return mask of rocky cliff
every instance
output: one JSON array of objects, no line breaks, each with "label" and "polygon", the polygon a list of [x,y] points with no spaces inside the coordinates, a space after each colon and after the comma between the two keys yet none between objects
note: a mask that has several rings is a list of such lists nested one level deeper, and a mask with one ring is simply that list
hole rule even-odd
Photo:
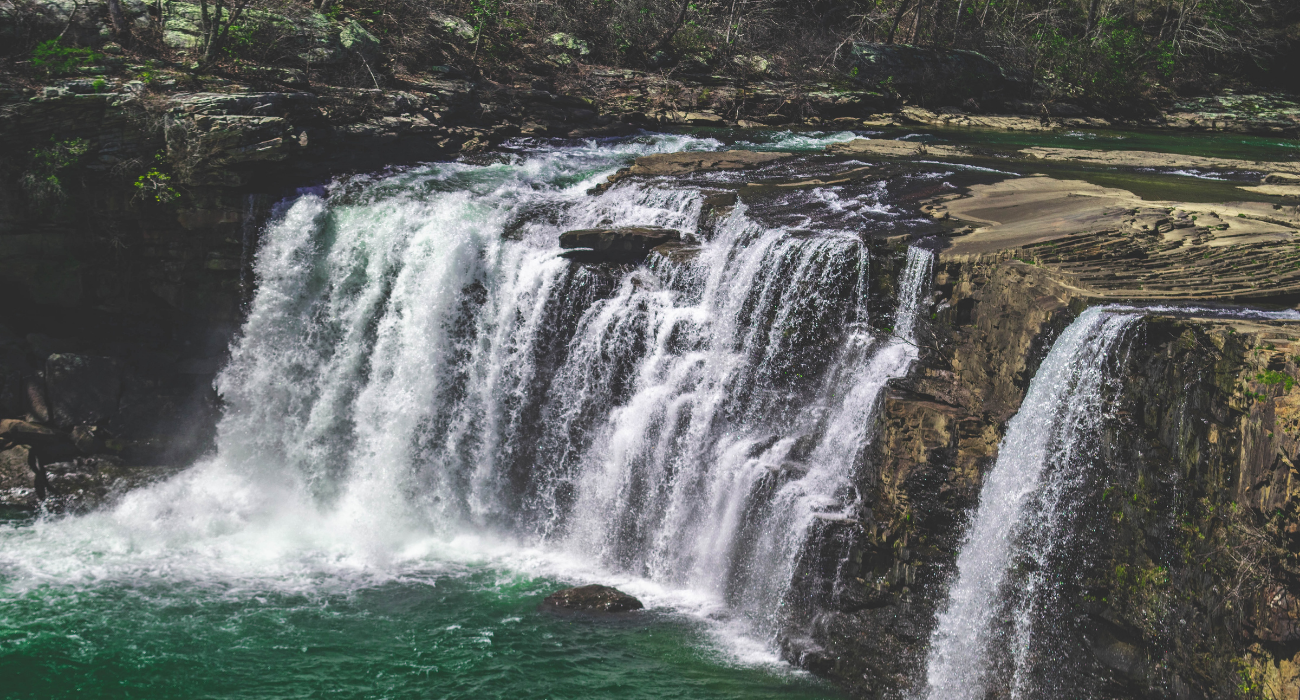
[{"label": "rocky cliff", "polygon": [[[1123,376],[1101,444],[1102,459],[1074,509],[1082,515],[1060,561],[1068,581],[1056,603],[1055,654],[1071,661],[1069,686],[1074,697],[1140,698],[1295,697],[1300,690],[1296,622],[1295,532],[1300,531],[1293,478],[1298,323],[1155,316],[1142,320],[1122,359]],[[839,680],[861,697],[904,697],[924,686],[924,659],[936,611],[947,593],[963,531],[1005,428],[1051,342],[1084,306],[1100,301],[1063,282],[1058,273],[1003,256],[950,260],[936,269],[934,311],[919,367],[888,394],[879,412],[879,434],[858,480],[863,504],[858,522],[827,523],[819,548],[802,570],[800,619],[785,646],[792,659]]]}]

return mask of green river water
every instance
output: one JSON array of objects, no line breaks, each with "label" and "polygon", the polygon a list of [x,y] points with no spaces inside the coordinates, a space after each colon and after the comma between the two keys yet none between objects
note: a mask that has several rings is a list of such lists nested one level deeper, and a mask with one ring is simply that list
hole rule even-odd
[{"label": "green river water", "polygon": [[[676,597],[673,607],[651,605],[647,612],[624,616],[561,615],[538,608],[545,595],[567,584],[558,578],[518,573],[533,561],[479,559],[460,550],[451,560],[438,555],[424,556],[399,569],[379,572],[347,567],[344,573],[314,561],[310,571],[194,579],[185,562],[164,561],[132,575],[100,577],[95,561],[121,555],[89,546],[75,554],[83,567],[71,581],[26,581],[21,588],[0,588],[0,696],[7,699],[100,698],[430,698],[462,699],[585,698],[702,698],[807,699],[841,697],[829,684],[787,667],[756,642],[728,634],[726,624]],[[5,544],[42,536],[28,518],[14,517],[3,524]]]}]

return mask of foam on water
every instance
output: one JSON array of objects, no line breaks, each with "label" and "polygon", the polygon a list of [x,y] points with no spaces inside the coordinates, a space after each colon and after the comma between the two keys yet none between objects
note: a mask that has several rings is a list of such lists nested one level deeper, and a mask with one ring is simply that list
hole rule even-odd
[{"label": "foam on water", "polygon": [[829,145],[866,137],[881,133],[873,131],[845,131],[835,132],[813,131],[798,132],[784,131],[760,132],[748,134],[752,140],[743,140],[736,143],[737,147],[753,150],[820,151]]}]

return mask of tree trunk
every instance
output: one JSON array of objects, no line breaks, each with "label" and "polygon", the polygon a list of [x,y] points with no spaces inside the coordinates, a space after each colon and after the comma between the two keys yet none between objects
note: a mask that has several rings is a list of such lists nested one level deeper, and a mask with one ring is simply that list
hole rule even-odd
[{"label": "tree trunk", "polygon": [[931,8],[928,32],[930,45],[935,46],[939,45],[939,34],[941,30],[939,20],[943,10],[944,0],[934,0]]},{"label": "tree trunk", "polygon": [[1085,37],[1091,36],[1096,27],[1097,19],[1100,7],[1100,0],[1090,0],[1085,33]]},{"label": "tree trunk", "polygon": [[925,0],[920,0],[916,6],[909,44],[916,45],[919,37],[925,9],[926,9]]},{"label": "tree trunk", "polygon": [[668,31],[655,46],[652,52],[661,51],[668,47],[672,39],[681,27],[688,9],[690,0],[682,0],[678,14],[674,22]]},{"label": "tree trunk", "polygon": [[69,14],[67,22],[62,30],[56,39],[61,41],[63,37],[73,24],[77,12],[79,8],[79,3],[75,0],[74,0],[72,9]]},{"label": "tree trunk", "polygon": [[123,46],[129,46],[131,42],[132,38],[129,24],[122,9],[121,0],[107,0],[107,4],[115,40]]},{"label": "tree trunk", "polygon": [[908,0],[900,0],[889,31],[886,43],[893,44],[896,32],[909,4]]}]

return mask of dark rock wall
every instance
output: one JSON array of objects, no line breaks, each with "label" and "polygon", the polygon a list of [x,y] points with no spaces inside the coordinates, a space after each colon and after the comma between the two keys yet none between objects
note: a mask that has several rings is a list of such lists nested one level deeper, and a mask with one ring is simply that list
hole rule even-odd
[{"label": "dark rock wall", "polygon": [[1109,523],[1080,579],[1080,624],[1097,661],[1095,673],[1108,695],[1120,697],[1244,697],[1293,698],[1300,694],[1300,630],[1296,625],[1300,611],[1296,532],[1300,532],[1296,498],[1300,485],[1292,481],[1297,451],[1295,376],[1300,330],[1294,324],[1153,319],[1144,324],[1131,354],[1114,425],[1103,441],[1111,449],[1113,470],[1102,494],[1093,497],[1095,521]]},{"label": "dark rock wall", "polygon": [[[1042,614],[1052,620],[1040,636],[1048,662],[1032,672],[1040,688],[1068,689],[1070,697],[1139,698],[1297,697],[1300,692],[1300,562],[1296,562],[1300,516],[1294,467],[1300,430],[1300,390],[1295,389],[1300,330],[1295,324],[1148,317],[1127,340],[1119,361],[1124,375],[1090,480],[1082,486],[1060,563],[1061,579],[1054,604]],[[1004,258],[940,263],[935,271],[936,308],[922,341],[922,359],[912,376],[895,384],[880,406],[880,432],[858,477],[862,503],[857,521],[825,523],[801,567],[794,615],[784,651],[791,659],[843,683],[859,697],[905,697],[922,686],[927,641],[952,575],[963,529],[977,501],[983,473],[994,463],[1006,422],[1016,412],[1033,375],[1057,335],[1090,302],[1040,268]]]},{"label": "dark rock wall", "polygon": [[967,515],[977,501],[981,475],[993,463],[1006,421],[1016,412],[1036,368],[1055,337],[1071,321],[1073,295],[1038,268],[994,257],[978,263],[937,263],[931,320],[921,329],[921,362],[911,376],[893,385],[879,409],[879,432],[857,476],[862,502],[858,522],[827,524],[818,546],[803,565],[795,588],[799,602],[786,655],[840,681],[861,697],[900,697],[918,682],[938,601],[944,596]]},{"label": "dark rock wall", "polygon": [[[304,186],[322,184],[334,176],[478,151],[513,135],[616,134],[631,127],[596,115],[587,101],[535,89],[515,89],[458,80],[434,80],[391,91],[326,89],[315,92],[151,94],[129,85],[103,94],[80,84],[0,94],[0,287],[6,302],[0,312],[0,418],[23,419],[58,430],[67,445],[75,429],[96,429],[101,440],[55,454],[16,435],[4,438],[0,448],[18,450],[7,463],[30,465],[0,479],[1,500],[30,504],[33,497],[104,491],[111,469],[190,463],[211,448],[220,407],[213,384],[255,285],[252,264],[260,230],[275,203]],[[74,164],[56,170],[60,196],[37,197],[22,183],[40,170],[40,150],[82,141],[85,149]],[[177,199],[160,204],[134,185],[153,168],[167,176]],[[82,459],[74,473],[104,477],[45,479],[55,462]]]}]

